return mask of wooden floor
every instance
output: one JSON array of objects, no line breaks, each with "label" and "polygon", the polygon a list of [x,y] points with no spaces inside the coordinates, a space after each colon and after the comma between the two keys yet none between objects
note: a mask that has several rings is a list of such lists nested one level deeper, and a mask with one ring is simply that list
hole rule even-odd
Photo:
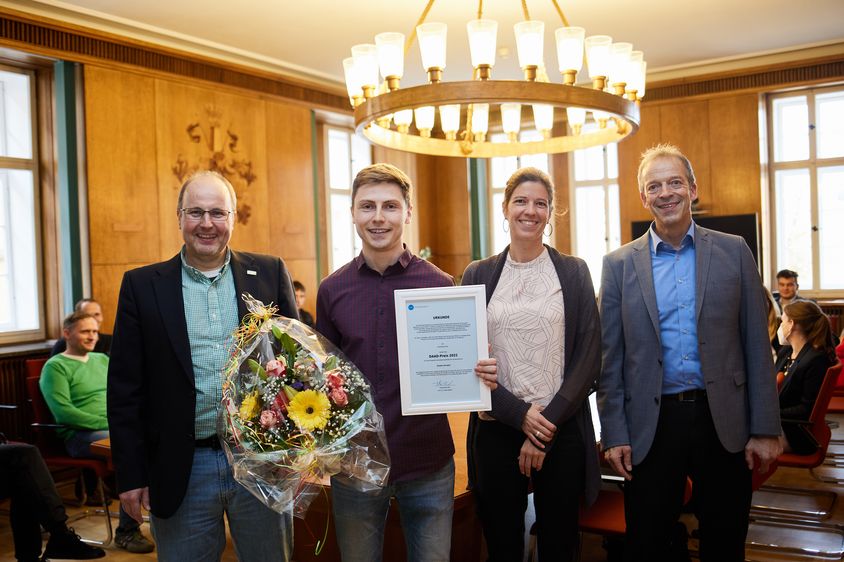
[{"label": "wooden floor", "polygon": [[[822,483],[812,478],[807,471],[787,468],[780,468],[770,480],[771,484],[803,488],[808,488],[834,491],[840,495],[844,493],[844,486]],[[464,438],[465,434],[466,418],[463,414],[450,415],[457,450],[455,461],[457,472],[455,491],[457,494],[465,488],[466,479]],[[13,547],[8,515],[8,501],[0,502],[0,561],[14,561]],[[601,545],[602,541],[601,537],[590,535],[584,535],[582,557],[583,562],[596,562],[606,560],[606,554]],[[829,560],[827,559],[778,555],[773,553],[748,549],[746,558],[758,562],[768,562],[792,560]],[[96,537],[104,535],[104,527],[100,518],[89,518],[72,524],[82,536]],[[130,554],[112,545],[108,547],[106,560],[121,562],[148,560],[156,560],[155,553],[144,555]],[[832,519],[828,522],[844,525],[844,499],[839,498]],[[832,415],[828,419],[839,422],[841,426],[833,431],[833,439],[844,439],[844,415]],[[228,562],[237,560],[230,540],[222,559]],[[690,527],[694,527],[694,518],[690,516],[683,516]],[[80,511],[79,508],[68,507],[68,513],[72,515]],[[147,535],[151,537],[148,525],[141,527]],[[62,494],[69,496],[73,490],[63,489]],[[326,558],[320,558],[326,562],[335,562]],[[840,469],[841,477],[844,478],[844,469]]]}]

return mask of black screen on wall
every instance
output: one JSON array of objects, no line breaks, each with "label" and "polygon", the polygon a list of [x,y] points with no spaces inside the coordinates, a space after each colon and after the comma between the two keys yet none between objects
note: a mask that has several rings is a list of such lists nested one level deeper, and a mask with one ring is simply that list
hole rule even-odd
[{"label": "black screen on wall", "polygon": [[[713,230],[740,236],[745,239],[752,253],[758,268],[759,264],[759,240],[757,214],[748,214],[721,216],[696,215],[693,219],[699,226]],[[636,239],[644,234],[650,226],[651,221],[634,221],[631,227],[632,239]]]}]

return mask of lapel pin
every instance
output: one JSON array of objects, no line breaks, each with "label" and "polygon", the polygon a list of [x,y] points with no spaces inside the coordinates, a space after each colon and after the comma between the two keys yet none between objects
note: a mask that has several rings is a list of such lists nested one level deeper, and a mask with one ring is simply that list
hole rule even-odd
[{"label": "lapel pin", "polygon": [[247,269],[246,273],[249,275],[256,276],[257,274],[258,273],[254,270]]}]

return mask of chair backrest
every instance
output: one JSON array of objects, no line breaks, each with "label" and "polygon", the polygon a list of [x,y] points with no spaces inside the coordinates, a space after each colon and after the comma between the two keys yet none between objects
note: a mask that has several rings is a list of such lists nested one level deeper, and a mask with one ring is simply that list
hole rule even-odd
[{"label": "chair backrest", "polygon": [[842,369],[842,364],[839,360],[837,363],[829,368],[825,376],[809,418],[811,425],[809,430],[825,454],[827,448],[831,437],[831,431],[826,422],[826,417],[836,384],[840,373]]},{"label": "chair backrest", "polygon": [[[39,382],[42,368],[47,359],[32,359],[25,362],[27,372],[26,387],[31,408],[33,424],[55,424],[55,420],[41,392]],[[62,440],[56,434],[54,429],[40,430],[36,426],[34,431],[35,443],[44,457],[59,456],[68,456]]]}]

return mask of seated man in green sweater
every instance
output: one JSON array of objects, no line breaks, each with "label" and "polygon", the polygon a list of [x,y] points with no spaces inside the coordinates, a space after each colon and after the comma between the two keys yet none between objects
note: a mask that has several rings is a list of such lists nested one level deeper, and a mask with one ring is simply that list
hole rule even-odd
[{"label": "seated man in green sweater", "polygon": [[[77,311],[68,316],[63,322],[63,335],[67,345],[66,351],[50,358],[44,365],[40,379],[40,389],[57,423],[68,427],[57,430],[72,457],[95,457],[90,451],[90,443],[109,437],[106,409],[106,386],[109,357],[105,354],[93,352],[98,338],[98,323],[94,316],[85,312]],[[134,553],[152,552],[154,545],[140,531],[138,522],[127,515],[121,507],[119,525],[115,535],[115,541],[118,546]]]}]

